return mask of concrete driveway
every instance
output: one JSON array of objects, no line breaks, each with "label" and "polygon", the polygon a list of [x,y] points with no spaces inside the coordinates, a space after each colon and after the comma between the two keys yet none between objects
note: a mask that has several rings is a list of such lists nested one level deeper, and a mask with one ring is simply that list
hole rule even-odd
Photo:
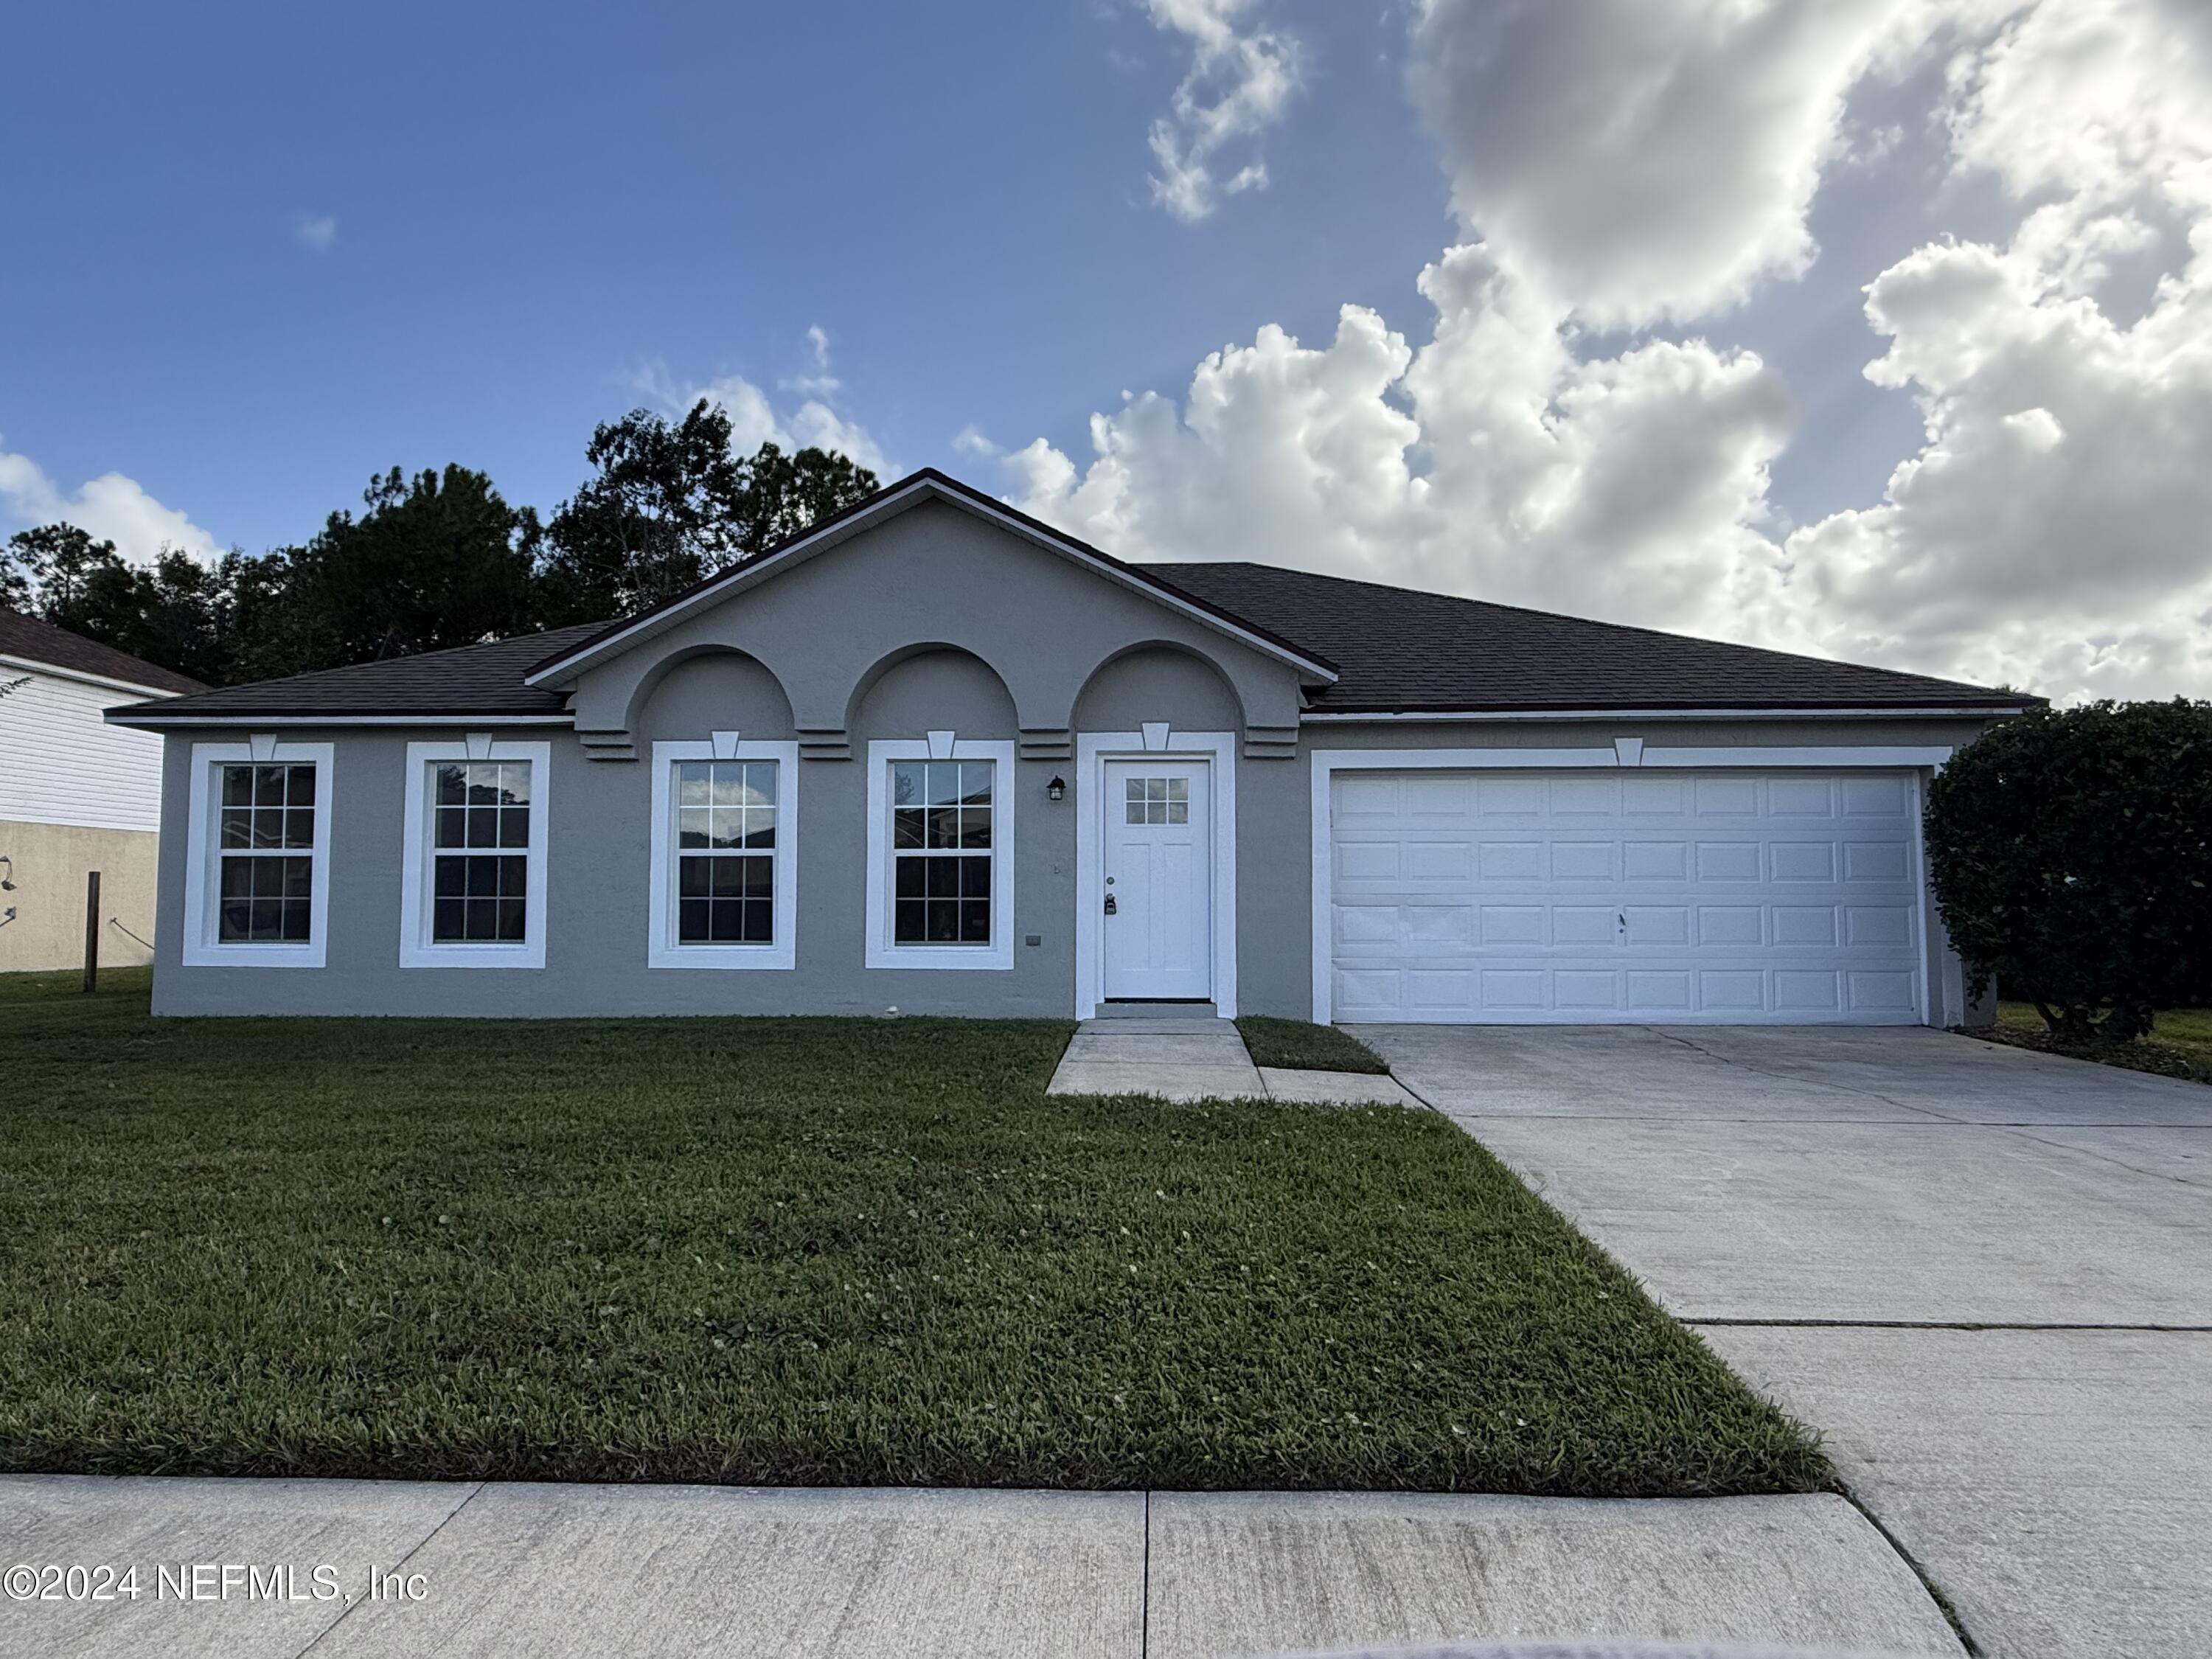
[{"label": "concrete driveway", "polygon": [[2172,1656],[2212,1650],[2212,1089],[1915,1030],[1362,1027],[1409,1089],[1468,1128],[1622,1261],[1750,1381],[1820,1429],[1854,1494],[1951,1599],[1972,1637],[1992,1656]]}]

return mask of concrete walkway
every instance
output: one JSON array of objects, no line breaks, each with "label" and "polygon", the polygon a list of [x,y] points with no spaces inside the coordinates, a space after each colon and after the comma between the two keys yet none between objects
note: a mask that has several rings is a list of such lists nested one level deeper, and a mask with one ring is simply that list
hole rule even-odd
[{"label": "concrete walkway", "polygon": [[1203,1494],[830,1490],[0,1477],[0,1564],[138,1566],[142,1595],[133,1601],[0,1601],[0,1650],[15,1658],[251,1659],[692,1655],[836,1659],[1216,1659],[1284,1651],[1521,1637],[1674,1638],[1955,1656],[1961,1650],[1917,1579],[1861,1514],[1832,1495],[1657,1503],[1377,1494]]},{"label": "concrete walkway", "polygon": [[1917,1030],[1361,1028],[1413,1090],[1459,1121],[1624,1263],[1752,1382],[1820,1429],[1852,1491],[1954,1601],[1970,1634],[1993,1656],[2212,1654],[2212,1089]]},{"label": "concrete walkway", "polygon": [[1409,1095],[1389,1077],[1255,1066],[1233,1021],[1217,1018],[1117,1017],[1081,1022],[1047,1088],[1049,1094],[1079,1096],[1147,1096],[1180,1103],[1212,1099],[1271,1098],[1309,1103],[1417,1105]]}]

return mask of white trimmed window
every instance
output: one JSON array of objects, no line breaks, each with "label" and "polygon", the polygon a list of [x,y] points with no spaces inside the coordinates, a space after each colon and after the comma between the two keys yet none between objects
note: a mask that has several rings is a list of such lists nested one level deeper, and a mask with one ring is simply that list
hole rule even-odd
[{"label": "white trimmed window", "polygon": [[652,852],[649,884],[648,965],[655,968],[792,969],[795,963],[798,747],[795,742],[743,741],[732,732],[706,740],[658,741],[653,745]]},{"label": "white trimmed window", "polygon": [[183,963],[188,965],[323,967],[325,955],[333,744],[284,743],[258,737],[246,744],[194,744],[188,794]]},{"label": "white trimmed window", "polygon": [[473,736],[465,741],[418,742],[407,745],[400,959],[402,967],[465,967],[544,968],[545,953],[550,743],[512,742]]},{"label": "white trimmed window", "polygon": [[1012,799],[1014,744],[1009,742],[959,740],[947,732],[922,741],[875,741],[869,744],[869,848],[866,965],[872,968],[1011,969],[1012,965]]}]

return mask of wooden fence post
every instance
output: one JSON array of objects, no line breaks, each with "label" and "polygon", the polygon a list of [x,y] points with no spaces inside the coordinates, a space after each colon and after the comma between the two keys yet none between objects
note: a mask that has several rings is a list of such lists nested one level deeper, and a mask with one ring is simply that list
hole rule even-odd
[{"label": "wooden fence post", "polygon": [[100,898],[101,873],[96,870],[88,872],[82,992],[89,994],[96,989],[100,937]]}]

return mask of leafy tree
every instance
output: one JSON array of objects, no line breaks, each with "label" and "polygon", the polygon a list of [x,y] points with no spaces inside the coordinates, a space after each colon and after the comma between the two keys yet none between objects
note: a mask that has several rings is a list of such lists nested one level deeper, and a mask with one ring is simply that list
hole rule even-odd
[{"label": "leafy tree", "polygon": [[19,609],[33,609],[46,619],[84,632],[70,617],[89,617],[99,602],[89,598],[86,590],[105,576],[112,588],[113,573],[128,571],[112,541],[95,540],[88,532],[68,523],[55,523],[20,531],[8,539],[0,590]]},{"label": "leafy tree", "polygon": [[166,667],[212,682],[221,678],[225,666],[220,635],[224,596],[217,576],[183,553],[165,547],[151,569],[130,566],[109,541],[96,541],[82,528],[64,522],[23,531],[10,538],[0,581],[9,602],[75,632]]},{"label": "leafy tree", "polygon": [[2212,704],[2177,699],[2168,703],[2098,703],[2067,710],[2039,710],[1992,729],[1954,757],[1929,787],[1925,823],[1934,891],[1976,996],[1995,978],[2008,992],[2033,1002],[2054,1034],[2071,1042],[2135,1038],[2148,1032],[2156,1007],[2173,1006],[2212,981]]},{"label": "leafy tree", "polygon": [[[533,574],[540,526],[533,510],[509,507],[484,474],[449,464],[441,472],[426,470],[408,479],[397,466],[371,480],[360,518],[343,511],[331,514],[323,532],[305,546],[284,551],[283,617],[268,618],[315,667],[349,663],[467,644],[528,629],[533,621]],[[279,573],[272,568],[256,586],[265,591]]]},{"label": "leafy tree", "polygon": [[678,423],[644,409],[596,428],[586,455],[596,473],[554,513],[546,527],[547,555],[541,569],[541,618],[548,623],[605,619],[658,604],[737,560],[760,551],[875,490],[874,473],[842,457],[810,447],[787,457],[773,443],[743,459],[732,452],[732,426],[726,412],[702,398]]}]

